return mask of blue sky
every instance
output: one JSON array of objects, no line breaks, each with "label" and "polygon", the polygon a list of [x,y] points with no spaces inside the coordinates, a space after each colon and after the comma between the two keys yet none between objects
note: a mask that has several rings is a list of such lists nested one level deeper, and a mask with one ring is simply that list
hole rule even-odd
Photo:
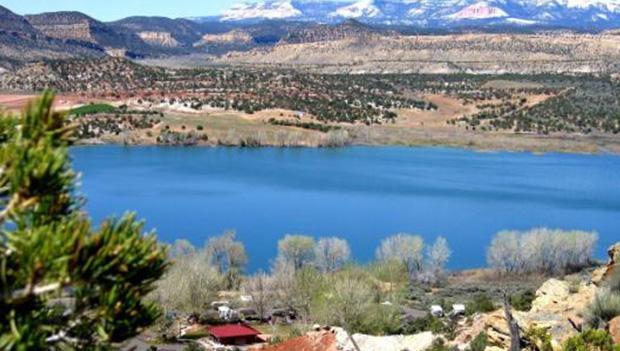
[{"label": "blue sky", "polygon": [[[157,15],[171,17],[185,17],[214,15],[240,1],[236,0],[0,0],[0,4],[19,14],[30,14],[50,11],[71,10],[83,12],[91,16],[104,21],[113,20],[135,15],[143,15],[152,16]],[[255,2],[258,0],[250,0],[246,2]]]}]

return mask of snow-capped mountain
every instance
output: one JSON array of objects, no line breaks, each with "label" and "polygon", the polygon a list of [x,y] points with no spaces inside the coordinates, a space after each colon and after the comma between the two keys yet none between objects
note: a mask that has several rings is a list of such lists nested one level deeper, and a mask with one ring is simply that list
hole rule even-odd
[{"label": "snow-capped mountain", "polygon": [[350,5],[341,7],[336,10],[329,15],[333,17],[350,18],[362,18],[360,17],[372,18],[377,17],[381,15],[381,10],[374,4],[374,0],[361,0],[357,2]]},{"label": "snow-capped mountain", "polygon": [[509,17],[507,13],[503,10],[501,8],[489,5],[487,2],[479,2],[474,4],[470,5],[447,17],[454,20],[468,20],[487,19],[494,18]]},{"label": "snow-capped mountain", "polygon": [[238,4],[221,14],[221,21],[236,21],[260,18],[265,19],[283,19],[301,16],[302,12],[294,7],[290,1],[279,1],[275,2],[267,2],[252,4]]},{"label": "snow-capped mountain", "polygon": [[221,14],[217,20],[230,22],[272,20],[287,20],[326,23],[334,23],[353,18],[369,24],[398,25],[410,25],[441,28],[465,25],[474,25],[553,26],[577,28],[613,28],[620,27],[620,0],[276,0],[267,0],[262,2],[238,4]]}]

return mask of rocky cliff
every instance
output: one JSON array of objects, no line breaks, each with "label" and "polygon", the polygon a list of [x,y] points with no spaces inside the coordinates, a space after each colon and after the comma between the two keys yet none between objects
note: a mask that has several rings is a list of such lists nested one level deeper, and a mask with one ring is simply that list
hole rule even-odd
[{"label": "rocky cliff", "polygon": [[5,8],[0,5],[0,67],[9,68],[13,68],[24,62],[32,62],[44,59],[61,59],[70,58],[78,56],[85,57],[96,57],[105,55],[103,49],[88,43],[83,44],[72,42],[68,42],[63,40],[50,37],[35,27],[23,17],[16,14]]},{"label": "rocky cliff", "polygon": [[158,46],[172,48],[180,47],[180,43],[173,37],[171,33],[167,32],[157,32],[147,31],[145,32],[139,32],[138,35],[142,40],[148,44],[155,46]]},{"label": "rocky cliff", "polygon": [[155,17],[137,16],[130,17],[114,22],[106,23],[117,31],[137,35],[152,46],[156,46],[179,49],[183,48],[188,49],[193,48],[193,45],[200,40],[203,33],[203,28],[198,23],[183,19],[173,19],[162,17]]},{"label": "rocky cliff", "polygon": [[104,23],[96,20],[80,12],[54,12],[35,15],[26,16],[27,20],[37,29],[48,36],[56,39],[68,41],[77,41],[89,43],[96,45],[107,50],[121,50],[138,55],[149,55],[149,50],[148,45],[136,35],[131,33],[126,33],[118,31]]}]

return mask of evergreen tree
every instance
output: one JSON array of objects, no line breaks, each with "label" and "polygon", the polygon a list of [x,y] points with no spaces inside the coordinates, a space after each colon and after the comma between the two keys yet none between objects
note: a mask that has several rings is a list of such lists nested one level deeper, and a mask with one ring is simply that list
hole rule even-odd
[{"label": "evergreen tree", "polygon": [[156,306],[143,300],[144,296],[150,292],[167,267],[166,252],[158,243],[154,235],[143,235],[143,226],[131,213],[119,219],[109,219],[95,229],[81,207],[84,200],[74,194],[76,175],[71,168],[68,148],[71,143],[74,129],[61,114],[52,111],[54,94],[48,92],[29,105],[20,116],[0,116],[0,350],[110,350],[114,344],[135,335],[155,321],[159,314]]}]

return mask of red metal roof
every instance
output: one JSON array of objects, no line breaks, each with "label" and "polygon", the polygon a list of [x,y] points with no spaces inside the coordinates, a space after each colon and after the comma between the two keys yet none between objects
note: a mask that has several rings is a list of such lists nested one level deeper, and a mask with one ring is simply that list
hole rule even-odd
[{"label": "red metal roof", "polygon": [[217,338],[245,337],[252,336],[259,336],[260,332],[249,326],[244,324],[226,324],[228,325],[214,326],[209,328],[209,333],[213,336]]}]

